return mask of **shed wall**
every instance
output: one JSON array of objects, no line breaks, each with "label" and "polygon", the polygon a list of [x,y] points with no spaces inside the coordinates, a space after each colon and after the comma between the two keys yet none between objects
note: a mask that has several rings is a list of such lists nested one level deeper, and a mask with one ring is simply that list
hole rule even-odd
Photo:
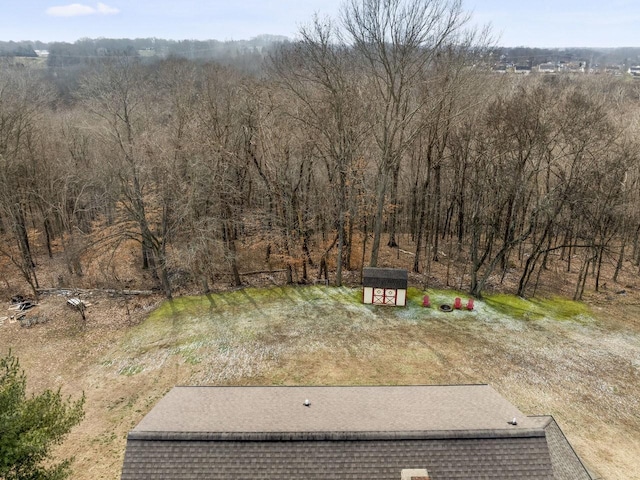
[{"label": "shed wall", "polygon": [[373,302],[373,288],[371,287],[364,287],[363,290],[363,303],[366,304],[372,304]]},{"label": "shed wall", "polygon": [[401,306],[405,306],[406,304],[407,291],[403,289],[398,289],[397,294],[396,301],[396,305]]}]

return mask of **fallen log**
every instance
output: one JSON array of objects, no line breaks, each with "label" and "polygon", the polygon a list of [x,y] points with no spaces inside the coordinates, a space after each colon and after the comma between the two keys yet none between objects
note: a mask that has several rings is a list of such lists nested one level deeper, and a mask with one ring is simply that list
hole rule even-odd
[{"label": "fallen log", "polygon": [[[275,270],[267,270],[257,271],[243,272],[239,272],[240,277],[241,276],[248,276],[255,275],[264,274],[283,273],[287,271],[286,269],[279,269]],[[221,273],[220,276],[231,276],[234,274],[230,273]]]},{"label": "fallen log", "polygon": [[38,294],[42,294],[46,295],[57,294],[68,296],[79,294],[90,294],[99,293],[115,295],[135,296],[140,295],[152,295],[156,293],[150,290],[131,290],[125,289],[121,290],[117,289],[100,289],[58,288],[41,288],[37,290]]},{"label": "fallen log", "polygon": [[259,271],[255,271],[240,273],[240,276],[246,276],[262,274],[282,273],[288,271],[285,269],[280,269],[278,270],[271,270]]}]

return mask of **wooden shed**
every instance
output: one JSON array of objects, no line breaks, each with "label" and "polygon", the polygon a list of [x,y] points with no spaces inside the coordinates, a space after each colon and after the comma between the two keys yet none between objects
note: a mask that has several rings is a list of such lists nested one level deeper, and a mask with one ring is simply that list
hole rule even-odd
[{"label": "wooden shed", "polygon": [[363,270],[363,303],[370,304],[397,306],[405,306],[406,302],[408,281],[408,275],[406,270],[401,269],[383,268],[365,267]]}]

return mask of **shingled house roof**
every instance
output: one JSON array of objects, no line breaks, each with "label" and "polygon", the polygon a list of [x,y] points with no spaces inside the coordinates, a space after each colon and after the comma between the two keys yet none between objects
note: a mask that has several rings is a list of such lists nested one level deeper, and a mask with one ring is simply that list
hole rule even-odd
[{"label": "shingled house roof", "polygon": [[427,469],[431,480],[482,478],[510,480],[514,479],[587,480],[591,478],[573,451],[552,417],[527,417],[486,384],[465,386],[304,387],[177,387],[170,391],[128,435],[121,480],[144,479],[323,479],[399,480],[402,469]]},{"label": "shingled house roof", "polygon": [[365,267],[363,270],[363,286],[366,287],[389,288],[402,289],[407,289],[408,283],[408,274],[406,270],[400,269],[387,268]]}]

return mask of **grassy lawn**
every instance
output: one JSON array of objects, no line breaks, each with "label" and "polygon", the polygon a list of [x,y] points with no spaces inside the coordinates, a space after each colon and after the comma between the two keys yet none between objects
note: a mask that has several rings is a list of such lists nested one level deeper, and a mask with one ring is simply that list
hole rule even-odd
[{"label": "grassy lawn", "polygon": [[[552,414],[587,465],[602,478],[640,478],[640,432],[639,401],[640,335],[636,327],[608,321],[608,313],[559,298],[528,300],[499,294],[476,302],[473,311],[440,312],[438,306],[460,296],[465,306],[467,298],[455,292],[411,289],[406,309],[362,305],[360,289],[321,287],[290,287],[266,289],[247,289],[198,297],[185,297],[162,303],[138,324],[124,328],[74,328],[71,320],[25,329],[3,327],[18,356],[29,359],[25,365],[30,381],[41,382],[54,377],[73,393],[82,390],[87,394],[87,417],[60,451],[76,453],[75,479],[118,479],[127,432],[173,385],[422,384],[488,383],[527,414]],[[34,359],[44,350],[58,353],[45,367]],[[422,296],[428,293],[433,307],[422,308]]]}]

